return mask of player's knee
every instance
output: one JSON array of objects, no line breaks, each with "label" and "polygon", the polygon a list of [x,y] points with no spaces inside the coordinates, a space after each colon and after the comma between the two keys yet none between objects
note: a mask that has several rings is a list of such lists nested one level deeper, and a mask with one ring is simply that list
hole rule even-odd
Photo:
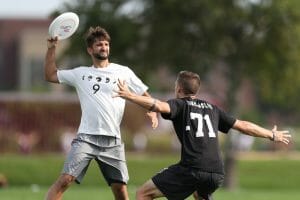
[{"label": "player's knee", "polygon": [[136,200],[142,200],[142,194],[138,191],[136,191],[136,195],[134,196],[136,196]]},{"label": "player's knee", "polygon": [[136,198],[137,200],[141,200],[145,199],[146,195],[147,196],[143,187],[141,187],[137,189],[136,194]]},{"label": "player's knee", "polygon": [[193,194],[193,196],[195,200],[199,200],[199,197],[197,192],[196,190]]},{"label": "player's knee", "polygon": [[127,191],[127,188],[125,184],[112,184],[111,187],[115,197],[115,199],[120,200],[125,200],[129,199]]},{"label": "player's knee", "polygon": [[65,175],[63,176],[62,176],[57,180],[56,184],[60,189],[65,190],[74,182],[75,178],[71,176],[67,175],[67,176]]}]

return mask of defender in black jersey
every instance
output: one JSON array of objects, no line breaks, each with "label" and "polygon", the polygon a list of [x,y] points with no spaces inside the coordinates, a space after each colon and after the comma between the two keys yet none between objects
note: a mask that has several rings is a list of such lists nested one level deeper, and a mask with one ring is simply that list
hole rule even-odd
[{"label": "defender in black jersey", "polygon": [[175,85],[175,89],[176,99],[172,99],[165,102],[150,98],[139,96],[130,92],[127,86],[124,82],[119,81],[118,85],[120,90],[117,96],[120,96],[152,111],[160,112],[163,118],[172,121],[176,133],[181,144],[181,160],[177,163],[163,170],[149,180],[142,186],[138,190],[136,196],[138,200],[147,199],[152,199],[164,196],[171,200],[183,200],[192,194],[197,190],[197,199],[211,199],[211,194],[222,184],[224,177],[224,169],[219,147],[218,142],[218,131],[226,133],[232,128],[237,130],[245,134],[257,137],[268,138],[273,141],[288,144],[290,136],[287,131],[278,131],[275,125],[274,130],[268,130],[248,121],[242,121],[234,118],[224,112],[214,105],[199,99],[196,96],[200,87],[200,79],[198,75],[192,72],[182,71],[178,75]]}]

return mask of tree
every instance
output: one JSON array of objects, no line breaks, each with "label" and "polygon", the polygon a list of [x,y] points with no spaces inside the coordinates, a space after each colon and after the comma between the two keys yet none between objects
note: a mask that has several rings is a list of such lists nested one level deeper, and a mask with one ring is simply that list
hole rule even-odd
[{"label": "tree", "polygon": [[[112,36],[113,49],[112,50],[113,58],[118,58],[118,60],[132,65],[135,70],[143,76],[149,76],[158,68],[165,66],[175,73],[182,69],[188,69],[196,71],[202,74],[214,67],[215,63],[222,61],[228,66],[228,74],[229,80],[234,80],[232,85],[238,85],[241,79],[248,78],[254,82],[261,104],[265,107],[276,107],[285,110],[299,109],[297,105],[300,96],[298,92],[300,88],[299,80],[300,70],[298,66],[299,60],[299,34],[300,14],[298,10],[300,6],[298,1],[294,0],[289,1],[249,0],[204,1],[190,0],[183,3],[181,0],[169,0],[165,1],[155,0],[138,1],[134,0],[91,0],[87,1],[79,0],[71,4],[65,3],[63,9],[53,14],[56,15],[64,11],[74,11],[80,15],[80,28],[71,39],[71,44],[66,53],[75,57],[88,58],[87,54],[82,54],[85,48],[82,37],[89,26],[100,25],[108,29]],[[286,99],[289,99],[289,105],[286,104]]]},{"label": "tree", "polygon": [[[174,0],[166,1],[152,0],[147,10],[143,13],[144,25],[149,30],[143,59],[148,61],[149,65],[158,67],[164,65],[170,66],[175,72],[186,67],[201,73],[208,69],[221,60],[229,67],[228,76],[232,83],[232,93],[245,76],[255,83],[257,92],[263,105],[276,106],[280,108],[299,109],[296,103],[300,97],[298,93],[300,86],[299,81],[300,69],[297,64],[299,60],[299,34],[300,16],[298,11],[300,2],[294,1],[242,1],[229,0],[223,1],[203,1],[191,0],[184,3]],[[286,99],[292,100],[293,104],[286,105]],[[234,105],[234,97],[230,97],[230,105]],[[279,91],[275,95],[274,90]]]},{"label": "tree", "polygon": [[[254,84],[259,104],[263,110],[268,111],[276,110],[287,115],[292,113],[300,119],[298,102],[300,98],[300,69],[298,65],[299,61],[300,29],[300,3],[296,0],[285,1],[267,0],[226,0],[220,1],[200,0],[190,0],[186,1],[178,0],[146,0],[142,1],[130,0],[100,0],[88,1],[78,0],[77,3],[67,4],[60,12],[72,10],[80,15],[80,28],[76,36],[71,38],[71,44],[67,54],[75,56],[81,55],[84,48],[82,42],[82,36],[85,30],[91,25],[101,25],[108,29],[113,39],[113,57],[131,65],[145,79],[150,76],[155,76],[156,69],[166,67],[176,74],[179,70],[186,69],[195,71],[202,74],[214,68],[217,63],[222,62],[227,68],[227,75],[230,87],[227,102],[231,111],[236,104],[235,93],[243,78],[247,78]],[[232,169],[235,165],[234,149],[227,154],[226,160],[232,163]],[[228,145],[231,150],[232,145]]]}]

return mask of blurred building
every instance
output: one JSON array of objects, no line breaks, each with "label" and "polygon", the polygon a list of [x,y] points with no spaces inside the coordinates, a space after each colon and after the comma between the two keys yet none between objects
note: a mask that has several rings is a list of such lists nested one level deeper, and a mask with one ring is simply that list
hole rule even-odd
[{"label": "blurred building", "polygon": [[[47,47],[48,29],[52,19],[17,19],[0,19],[0,152],[11,151],[23,153],[30,153],[36,151],[49,150],[54,151],[60,149],[59,140],[59,135],[66,125],[74,127],[79,124],[80,114],[80,109],[77,97],[70,93],[66,94],[57,92],[65,88],[46,82],[44,78],[44,60]],[[68,42],[60,42],[60,47],[57,51],[57,57],[59,57]],[[50,93],[40,91],[52,91]]]},{"label": "blurred building", "polygon": [[51,22],[51,19],[0,19],[0,91],[10,91],[14,90],[29,91],[40,89],[35,87],[47,87],[47,83],[44,81],[43,68],[43,64],[46,48],[46,40],[48,36],[48,27]]}]

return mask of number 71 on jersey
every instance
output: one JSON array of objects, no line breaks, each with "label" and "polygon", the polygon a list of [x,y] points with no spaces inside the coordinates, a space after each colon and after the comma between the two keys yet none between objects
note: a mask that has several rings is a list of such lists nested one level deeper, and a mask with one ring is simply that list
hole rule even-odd
[{"label": "number 71 on jersey", "polygon": [[203,117],[203,115],[199,113],[195,113],[191,112],[190,114],[190,118],[193,120],[197,120],[198,124],[197,125],[196,137],[204,137],[204,133],[203,130],[204,122],[207,126],[208,130],[208,135],[211,139],[212,138],[216,137],[216,134],[213,129],[211,121],[209,115],[205,114]]}]

